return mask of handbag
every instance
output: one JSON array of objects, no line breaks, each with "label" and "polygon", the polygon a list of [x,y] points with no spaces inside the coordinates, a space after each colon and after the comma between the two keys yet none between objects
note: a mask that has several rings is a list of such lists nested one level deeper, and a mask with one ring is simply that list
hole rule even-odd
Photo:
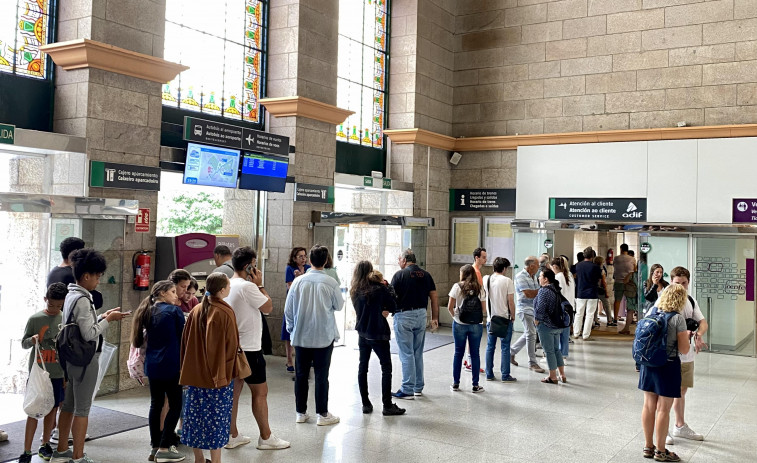
[{"label": "handbag", "polygon": [[[510,319],[496,315],[492,315],[489,321],[488,332],[489,334],[498,338],[505,338],[509,333]],[[490,285],[491,275],[487,281],[487,303],[490,308],[491,306],[491,302],[489,297],[490,291]]]},{"label": "handbag", "polygon": [[235,370],[237,373],[236,378],[243,379],[249,377],[252,373],[251,369],[246,357],[245,353],[240,348],[237,352],[235,359]]},{"label": "handbag", "polygon": [[135,347],[133,344],[130,346],[129,357],[127,361],[128,372],[130,377],[138,381],[140,385],[145,386],[144,380],[145,376],[144,371],[144,364],[146,352],[144,345],[141,347]]},{"label": "handbag", "polygon": [[[35,345],[34,349],[35,361],[31,367],[23,402],[23,410],[29,417],[37,419],[43,418],[52,410],[55,405],[54,393],[52,383],[39,350],[39,340]],[[39,358],[41,365],[36,362],[36,358]]]}]

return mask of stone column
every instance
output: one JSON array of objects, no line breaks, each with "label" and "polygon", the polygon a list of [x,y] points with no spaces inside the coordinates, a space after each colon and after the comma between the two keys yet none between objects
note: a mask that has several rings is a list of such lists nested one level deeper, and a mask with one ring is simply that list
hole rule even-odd
[{"label": "stone column", "polygon": [[[268,97],[303,97],[332,106],[336,104],[337,74],[337,45],[339,4],[338,0],[272,0],[270,5]],[[314,232],[309,228],[312,210],[332,210],[330,205],[293,201],[293,184],[287,184],[286,193],[268,193],[266,287],[274,302],[274,309],[268,319],[276,354],[283,354],[283,344],[279,342],[286,293],[285,272],[291,247],[300,246],[309,249],[314,243]],[[309,117],[296,116],[270,117],[269,132],[287,136],[297,150],[290,158],[289,176],[295,177],[296,182],[333,186],[336,148],[335,124]],[[319,243],[333,248],[333,238],[327,242]]]},{"label": "stone column", "polygon": [[[55,85],[54,131],[88,138],[88,160],[122,163],[158,167],[159,162],[162,104],[160,83],[93,68],[66,71],[56,66]],[[74,0],[59,0],[58,42],[79,39],[88,39],[156,57],[162,57],[165,20],[165,0],[134,0],[127,2],[95,0],[85,2]],[[108,262],[119,262],[113,258],[120,255],[122,264],[121,299],[120,306],[125,310],[135,310],[145,293],[132,290],[131,256],[140,249],[155,250],[155,226],[152,220],[150,233],[135,233],[133,224],[126,223],[123,249],[114,251]],[[133,386],[135,382],[129,378],[125,366],[129,351],[130,322],[109,327],[107,340],[120,346],[118,358],[113,361],[103,384],[103,390],[116,390]],[[91,188],[88,196],[130,199],[138,200],[141,208],[149,208],[155,219],[157,211],[157,192]]]}]

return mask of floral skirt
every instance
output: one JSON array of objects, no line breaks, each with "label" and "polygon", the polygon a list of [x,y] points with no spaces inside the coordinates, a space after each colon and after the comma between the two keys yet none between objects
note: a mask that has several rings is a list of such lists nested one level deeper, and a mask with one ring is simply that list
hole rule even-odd
[{"label": "floral skirt", "polygon": [[186,398],[184,403],[183,412],[184,417],[181,440],[183,444],[193,448],[209,450],[221,448],[228,443],[230,432],[230,426],[233,398],[233,382],[227,386],[217,389],[208,389],[190,386],[186,390]]}]

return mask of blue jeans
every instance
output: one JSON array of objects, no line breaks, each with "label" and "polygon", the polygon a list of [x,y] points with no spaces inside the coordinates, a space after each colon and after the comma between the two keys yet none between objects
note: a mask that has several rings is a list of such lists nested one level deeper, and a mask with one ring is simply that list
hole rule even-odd
[{"label": "blue jeans", "polygon": [[476,387],[479,383],[480,361],[480,344],[483,332],[483,324],[470,325],[460,324],[453,320],[453,333],[455,349],[453,363],[453,383],[459,385],[463,358],[465,353],[466,340],[467,341],[471,358],[471,362],[472,384]]},{"label": "blue jeans", "polygon": [[559,367],[564,366],[564,362],[560,350],[560,338],[563,328],[550,328],[541,322],[536,326],[543,349],[544,350],[548,365],[550,371],[555,370]]},{"label": "blue jeans", "polygon": [[561,352],[563,357],[568,357],[569,353],[569,343],[571,327],[567,327],[562,329],[559,340],[559,344]]},{"label": "blue jeans", "polygon": [[426,322],[426,309],[421,309],[394,313],[394,332],[399,351],[399,355],[402,368],[402,384],[400,389],[403,393],[411,395],[415,392],[421,392],[424,387],[423,356]]},{"label": "blue jeans", "polygon": [[[500,370],[503,378],[510,375],[510,346],[513,330],[513,321],[509,325],[507,337],[498,338],[490,334],[487,334],[487,343],[485,367],[486,377],[490,378],[494,377],[493,368],[493,363],[497,340],[501,339],[501,361]],[[487,333],[489,329],[489,324],[487,324]]]}]

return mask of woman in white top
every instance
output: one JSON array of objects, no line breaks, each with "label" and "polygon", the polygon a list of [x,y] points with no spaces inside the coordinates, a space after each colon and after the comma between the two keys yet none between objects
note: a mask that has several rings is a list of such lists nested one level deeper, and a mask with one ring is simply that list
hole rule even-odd
[{"label": "woman in white top", "polygon": [[487,297],[488,320],[490,324],[493,316],[499,316],[510,320],[506,337],[498,338],[490,332],[490,327],[487,323],[487,343],[485,369],[487,380],[494,380],[493,364],[497,341],[501,339],[501,359],[500,370],[502,382],[513,382],[517,380],[510,375],[510,346],[512,335],[515,310],[514,297],[514,285],[512,280],[503,274],[510,265],[508,258],[496,257],[493,263],[494,274],[483,277],[483,284]]},{"label": "woman in white top", "polygon": [[[485,304],[486,296],[481,285],[478,280],[475,270],[472,265],[464,265],[460,271],[460,282],[454,284],[449,293],[448,311],[453,318],[453,333],[455,348],[453,364],[453,380],[452,391],[459,391],[461,368],[467,342],[471,356],[472,392],[476,393],[485,391],[483,387],[479,385],[480,363],[480,343],[483,332],[483,317],[486,312]],[[478,304],[471,304],[473,298],[478,299]],[[477,313],[479,306],[481,313]]]},{"label": "woman in white top", "polygon": [[[551,266],[556,278],[560,285],[562,296],[567,299],[571,306],[575,308],[575,281],[573,276],[568,270],[568,262],[562,257],[556,257],[551,262]],[[570,327],[566,327],[560,335],[560,349],[564,359],[568,359],[569,351]]]}]

